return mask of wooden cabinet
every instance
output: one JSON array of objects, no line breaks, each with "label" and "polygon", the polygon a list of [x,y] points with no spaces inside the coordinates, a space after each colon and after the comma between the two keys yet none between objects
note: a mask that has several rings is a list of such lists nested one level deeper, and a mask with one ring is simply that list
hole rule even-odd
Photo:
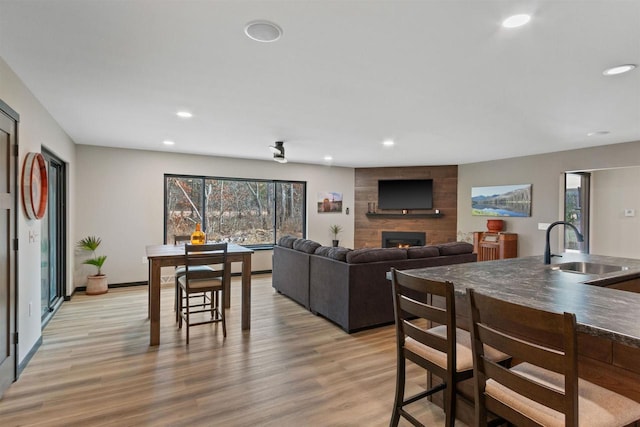
[{"label": "wooden cabinet", "polygon": [[497,233],[489,232],[474,232],[474,251],[478,256],[478,261],[483,261],[513,258],[517,257],[517,233],[505,233],[501,232]]}]

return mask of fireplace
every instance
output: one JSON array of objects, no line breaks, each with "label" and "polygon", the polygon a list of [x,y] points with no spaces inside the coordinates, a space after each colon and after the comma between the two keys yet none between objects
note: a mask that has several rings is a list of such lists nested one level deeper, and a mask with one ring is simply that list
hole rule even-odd
[{"label": "fireplace", "polygon": [[424,246],[426,241],[426,232],[406,232],[386,231],[382,231],[382,239],[381,246],[384,248],[417,246]]}]

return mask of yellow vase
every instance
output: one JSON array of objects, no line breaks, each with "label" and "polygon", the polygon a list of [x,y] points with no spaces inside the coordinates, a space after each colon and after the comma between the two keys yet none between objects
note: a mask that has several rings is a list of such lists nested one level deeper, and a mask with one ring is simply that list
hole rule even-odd
[{"label": "yellow vase", "polygon": [[205,244],[206,242],[206,237],[205,233],[201,230],[201,224],[197,222],[196,226],[196,230],[192,233],[191,238],[191,244]]}]

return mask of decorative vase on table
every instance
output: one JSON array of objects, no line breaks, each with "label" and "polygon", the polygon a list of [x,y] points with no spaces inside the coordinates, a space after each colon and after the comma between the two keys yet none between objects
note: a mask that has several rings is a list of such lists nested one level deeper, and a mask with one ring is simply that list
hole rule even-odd
[{"label": "decorative vase on table", "polygon": [[196,226],[196,230],[192,233],[191,238],[191,244],[205,244],[206,242],[206,237],[205,233],[201,230],[201,224],[197,222]]},{"label": "decorative vase on table", "polygon": [[488,231],[494,233],[498,233],[502,231],[504,227],[504,221],[499,219],[491,219],[487,220],[487,227]]}]

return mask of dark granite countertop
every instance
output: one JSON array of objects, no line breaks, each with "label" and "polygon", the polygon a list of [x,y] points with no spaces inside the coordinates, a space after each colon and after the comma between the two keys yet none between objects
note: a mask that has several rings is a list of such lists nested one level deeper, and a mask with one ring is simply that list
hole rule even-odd
[{"label": "dark granite countertop", "polygon": [[[561,258],[553,257],[551,265],[544,265],[542,256],[538,256],[407,270],[405,272],[421,277],[437,280],[448,280],[454,282],[456,294],[464,294],[469,287],[491,296],[545,310],[557,312],[572,312],[576,314],[579,331],[595,336],[599,336],[640,348],[640,294],[602,287],[609,284],[640,277],[640,260],[587,254],[564,253]],[[581,261],[626,267],[623,271],[596,275],[560,271],[552,269],[554,265],[573,261]]]}]

